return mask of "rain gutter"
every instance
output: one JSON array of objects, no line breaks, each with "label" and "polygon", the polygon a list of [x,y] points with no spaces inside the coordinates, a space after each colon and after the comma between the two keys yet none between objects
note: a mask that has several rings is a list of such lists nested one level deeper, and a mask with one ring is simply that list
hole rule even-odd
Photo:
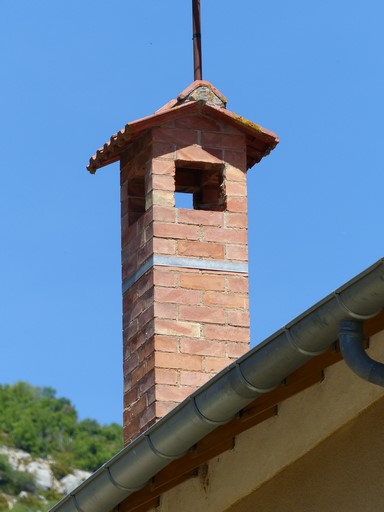
[{"label": "rain gutter", "polygon": [[131,494],[145,486],[155,475],[172,461],[181,457],[196,443],[219,426],[228,422],[242,409],[259,396],[272,390],[294,371],[312,358],[324,352],[338,337],[339,325],[342,320],[354,319],[365,320],[376,316],[384,306],[384,258],[376,263],[298,317],[265,341],[231,364],[106,463],[89,478],[52,508],[50,512],[108,512]]}]

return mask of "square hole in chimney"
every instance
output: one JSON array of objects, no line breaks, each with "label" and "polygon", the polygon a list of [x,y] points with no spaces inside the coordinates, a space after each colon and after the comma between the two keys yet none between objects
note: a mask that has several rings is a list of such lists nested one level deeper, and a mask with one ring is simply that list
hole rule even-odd
[{"label": "square hole in chimney", "polygon": [[178,208],[184,208],[200,210],[220,211],[224,211],[226,207],[223,182],[223,165],[216,165],[208,169],[203,167],[193,167],[176,166],[175,175],[175,206]]}]

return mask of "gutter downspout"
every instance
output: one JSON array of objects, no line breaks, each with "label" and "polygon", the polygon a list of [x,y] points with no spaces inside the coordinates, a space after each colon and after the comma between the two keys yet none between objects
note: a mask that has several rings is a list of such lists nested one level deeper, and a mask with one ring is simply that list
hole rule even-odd
[{"label": "gutter downspout", "polygon": [[342,320],[340,324],[339,342],[341,352],[346,363],[353,372],[363,379],[371,383],[384,387],[384,364],[374,360],[367,355],[364,348],[364,343],[363,322],[360,320]]}]

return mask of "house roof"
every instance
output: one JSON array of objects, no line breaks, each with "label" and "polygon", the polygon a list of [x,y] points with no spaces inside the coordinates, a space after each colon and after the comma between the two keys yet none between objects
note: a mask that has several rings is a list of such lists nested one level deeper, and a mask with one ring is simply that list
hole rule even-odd
[{"label": "house roof", "polygon": [[226,98],[207,81],[195,81],[174,100],[172,100],[154,114],[128,123],[125,127],[115,134],[91,157],[87,168],[93,175],[96,170],[119,160],[121,154],[132,141],[145,131],[184,116],[192,114],[200,114],[220,120],[236,128],[246,136],[247,150],[247,163],[248,169],[257,163],[273,149],[279,141],[278,137],[272,132],[226,109]]},{"label": "house roof", "polygon": [[[104,512],[111,509],[136,491],[142,488],[158,473],[172,462],[185,456],[195,444],[220,431],[225,424],[231,425],[239,412],[252,406],[257,408],[260,402],[259,413],[267,417],[269,413],[262,405],[263,400],[286,378],[312,362],[318,372],[318,360],[323,365],[331,364],[335,356],[331,354],[324,360],[324,356],[337,339],[340,320],[351,319],[367,320],[369,335],[383,328],[383,317],[380,313],[384,306],[384,258],[375,264],[315,305],[222,371],[105,464],[86,481],[52,508],[51,512]],[[173,475],[175,484],[178,479]]]}]

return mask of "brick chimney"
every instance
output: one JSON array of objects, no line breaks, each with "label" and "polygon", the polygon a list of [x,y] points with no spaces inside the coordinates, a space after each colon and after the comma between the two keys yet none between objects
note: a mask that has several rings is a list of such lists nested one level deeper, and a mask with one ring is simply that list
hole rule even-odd
[{"label": "brick chimney", "polygon": [[[274,148],[278,141],[274,134],[226,110],[226,99],[208,82],[196,81],[179,96],[153,115],[128,124],[91,158],[88,168],[92,174],[100,167],[120,159],[121,198],[123,310],[124,390],[124,438],[126,444],[164,415],[225,366],[249,350],[248,268],[246,171]],[[193,209],[175,207],[175,193],[190,195]]]}]

